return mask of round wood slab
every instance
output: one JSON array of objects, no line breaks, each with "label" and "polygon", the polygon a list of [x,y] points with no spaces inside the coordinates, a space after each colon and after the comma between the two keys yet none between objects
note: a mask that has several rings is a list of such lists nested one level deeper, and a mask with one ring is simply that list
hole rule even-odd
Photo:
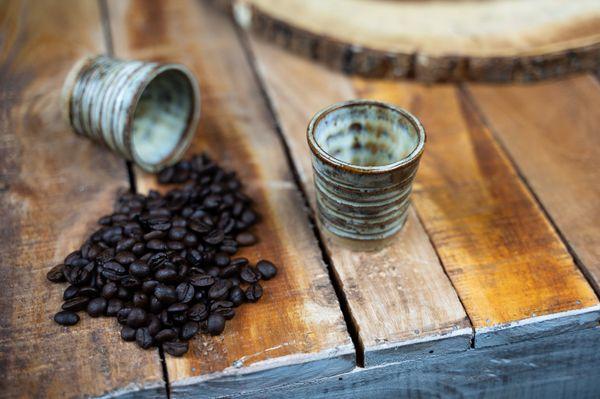
[{"label": "round wood slab", "polygon": [[573,72],[598,69],[600,65],[600,0],[475,0],[455,1],[323,0],[233,0],[235,18],[241,26],[251,28],[263,36],[289,49],[347,72],[373,77],[410,78],[427,81],[479,80],[484,81],[519,81],[536,80],[558,76]]}]

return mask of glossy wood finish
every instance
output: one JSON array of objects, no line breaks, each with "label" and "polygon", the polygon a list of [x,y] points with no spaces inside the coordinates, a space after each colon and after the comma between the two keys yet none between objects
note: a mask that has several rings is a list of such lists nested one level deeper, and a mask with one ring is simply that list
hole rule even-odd
[{"label": "glossy wood finish", "polygon": [[[204,111],[201,124],[189,153],[207,151],[225,166],[237,171],[263,217],[255,231],[261,243],[240,253],[252,260],[269,259],[281,267],[277,278],[263,284],[266,293],[259,302],[240,307],[234,319],[228,323],[224,336],[198,338],[191,342],[191,352],[182,358],[167,357],[167,369],[173,395],[224,395],[242,390],[261,388],[348,371],[355,366],[354,349],[318,246],[303,209],[303,202],[294,182],[273,124],[234,30],[225,15],[200,2],[192,1],[171,2],[125,1],[109,1],[109,13],[113,36],[120,38],[114,45],[116,56],[132,58],[170,59],[188,66],[200,80]],[[138,189],[143,191],[154,184],[154,177],[137,173]]]},{"label": "glossy wood finish", "polygon": [[158,350],[142,351],[134,344],[122,342],[116,319],[83,317],[77,325],[70,328],[60,327],[52,318],[62,305],[62,293],[66,285],[55,285],[46,280],[46,272],[80,246],[85,236],[96,228],[96,219],[111,211],[115,190],[128,188],[126,163],[88,141],[72,133],[61,116],[60,93],[63,80],[77,58],[89,52],[103,52],[105,48],[99,10],[95,2],[57,2],[37,1],[3,2],[0,14],[0,34],[3,39],[0,60],[0,272],[0,376],[0,398],[70,398],[108,394],[157,396],[162,397],[166,394]]}]

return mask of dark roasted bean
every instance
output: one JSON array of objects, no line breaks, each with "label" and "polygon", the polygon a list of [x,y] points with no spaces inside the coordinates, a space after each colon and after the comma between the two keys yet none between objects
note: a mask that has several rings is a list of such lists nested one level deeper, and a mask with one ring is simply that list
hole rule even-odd
[{"label": "dark roasted bean", "polygon": [[120,252],[116,253],[115,257],[115,261],[116,261],[122,265],[128,265],[135,261],[135,255],[132,253],[128,251],[122,251],[124,252]]},{"label": "dark roasted bean", "polygon": [[154,296],[153,295],[150,299],[150,303],[149,308],[151,312],[156,314],[160,312],[163,308],[163,304],[159,299]]},{"label": "dark roasted bean", "polygon": [[163,251],[167,249],[167,247],[164,241],[157,239],[152,239],[146,243],[146,247],[151,250],[158,251]]},{"label": "dark roasted bean", "polygon": [[218,335],[222,333],[225,327],[225,319],[221,314],[215,313],[216,314],[211,314],[208,318],[207,325],[207,329],[210,334],[214,336],[214,335]]},{"label": "dark roasted bean", "polygon": [[128,341],[134,341],[136,338],[136,331],[135,329],[128,326],[123,326],[121,330],[121,336],[123,340]]},{"label": "dark roasted bean", "polygon": [[60,283],[66,281],[66,279],[64,273],[64,267],[63,263],[58,265],[54,266],[51,270],[47,272],[46,276],[49,281],[56,283]]},{"label": "dark roasted bean", "polygon": [[158,240],[164,237],[165,236],[165,232],[161,231],[151,231],[151,232],[144,234],[143,238],[147,241]]},{"label": "dark roasted bean", "polygon": [[149,316],[150,321],[147,327],[150,333],[153,337],[162,329],[162,325],[158,316],[157,316],[153,314]]},{"label": "dark roasted bean", "polygon": [[154,291],[154,296],[163,303],[168,303],[166,304],[174,303],[177,299],[177,294],[174,288],[164,285],[158,285]]},{"label": "dark roasted bean", "polygon": [[223,241],[224,237],[224,233],[223,231],[219,229],[215,229],[209,233],[204,236],[203,239],[206,243],[213,245],[217,245]]},{"label": "dark roasted bean", "polygon": [[168,328],[160,331],[154,336],[155,340],[158,342],[170,341],[177,338],[178,334],[177,331],[173,328]]},{"label": "dark roasted bean", "polygon": [[117,298],[110,298],[107,303],[106,314],[107,316],[112,317],[116,316],[123,306],[123,301]]},{"label": "dark roasted bean", "polygon": [[146,308],[149,304],[149,299],[147,295],[143,293],[137,292],[133,295],[133,303],[135,307],[144,308]]},{"label": "dark roasted bean", "polygon": [[228,299],[235,305],[233,306],[238,306],[242,304],[244,300],[245,296],[245,294],[242,289],[238,286],[235,286],[230,290]]},{"label": "dark roasted bean", "polygon": [[142,283],[142,291],[147,294],[153,294],[155,289],[158,285],[159,284],[158,281],[154,280],[147,280]]},{"label": "dark roasted bean", "polygon": [[114,297],[118,294],[118,286],[113,282],[108,282],[103,286],[102,291],[102,296],[107,299],[110,299]]},{"label": "dark roasted bean", "polygon": [[178,300],[181,303],[187,303],[191,302],[194,298],[195,292],[194,286],[187,282],[183,282],[178,285],[176,289]]},{"label": "dark roasted bean", "polygon": [[223,267],[227,266],[230,262],[230,258],[226,253],[220,252],[215,255],[214,259],[214,263],[219,267]]},{"label": "dark roasted bean", "polygon": [[74,312],[82,310],[86,308],[88,303],[91,299],[87,297],[75,297],[63,303],[62,308],[63,310],[68,311],[72,311]]},{"label": "dark roasted bean", "polygon": [[145,310],[140,308],[133,308],[129,313],[127,317],[127,325],[133,328],[138,328],[147,325],[148,321],[148,316]]},{"label": "dark roasted bean", "polygon": [[203,288],[212,286],[215,282],[215,278],[209,275],[194,275],[189,280],[192,285],[196,287]]},{"label": "dark roasted bean", "polygon": [[185,228],[181,227],[172,227],[169,231],[169,238],[172,240],[178,241],[183,240],[186,234],[187,234],[187,230]]},{"label": "dark roasted bean", "polygon": [[54,317],[54,321],[59,324],[67,326],[70,326],[75,324],[79,321],[79,317],[76,313],[69,311],[61,311],[57,313],[56,313]]},{"label": "dark roasted bean", "polygon": [[65,290],[63,294],[63,300],[67,301],[78,296],[79,290],[79,288],[75,286],[71,285],[65,289]]},{"label": "dark roasted bean", "polygon": [[81,287],[78,292],[78,296],[85,296],[90,298],[94,298],[98,296],[99,294],[98,290],[96,288],[92,287]]},{"label": "dark roasted bean", "polygon": [[116,252],[119,253],[126,251],[129,251],[136,244],[136,240],[133,238],[124,238],[119,241],[115,249]]},{"label": "dark roasted bean", "polygon": [[186,342],[180,342],[174,341],[176,342],[168,342],[163,345],[164,351],[173,356],[178,357],[184,355],[189,349],[189,344]]},{"label": "dark roasted bean", "polygon": [[219,279],[213,284],[209,290],[208,294],[209,298],[214,299],[220,298],[228,294],[229,287],[230,289],[231,287],[231,283],[227,280]]},{"label": "dark roasted bean", "polygon": [[241,280],[247,283],[251,284],[256,282],[259,280],[259,276],[257,274],[251,267],[248,266],[243,268],[240,272],[240,276]]},{"label": "dark roasted bean", "polygon": [[141,242],[136,242],[131,249],[132,253],[136,255],[137,256],[139,256],[145,253],[145,244]]},{"label": "dark roasted bean", "polygon": [[187,311],[187,316],[189,320],[195,321],[197,322],[205,320],[208,315],[208,311],[206,307],[203,303],[198,303],[194,305]]},{"label": "dark roasted bean", "polygon": [[132,309],[131,307],[127,306],[123,307],[117,312],[117,319],[120,324],[126,324],[128,316]]},{"label": "dark roasted bean", "polygon": [[143,278],[149,275],[150,274],[150,270],[149,266],[145,263],[141,261],[138,260],[131,263],[129,267],[129,273],[134,276],[136,277]]},{"label": "dark roasted bean", "polygon": [[180,303],[177,303],[170,305],[167,310],[170,313],[182,313],[187,311],[188,310],[188,306],[185,304]]},{"label": "dark roasted bean", "polygon": [[240,246],[249,246],[253,245],[257,242],[256,237],[252,234],[248,232],[242,232],[237,235],[235,239]]},{"label": "dark roasted bean", "polygon": [[154,275],[155,279],[161,282],[169,282],[176,281],[178,278],[178,272],[170,268],[163,268],[158,270],[157,270]]},{"label": "dark roasted bean", "polygon": [[269,261],[265,260],[261,260],[257,263],[256,267],[264,280],[268,280],[274,277],[277,273],[277,269],[273,263]]},{"label": "dark roasted bean", "polygon": [[93,299],[87,304],[87,308],[86,310],[88,314],[92,317],[97,317],[102,316],[106,312],[107,306],[107,300],[102,297],[98,297]]},{"label": "dark roasted bean", "polygon": [[181,331],[180,335],[183,340],[188,340],[190,339],[198,333],[199,329],[198,323],[193,321],[191,321],[186,323],[181,327]]},{"label": "dark roasted bean", "polygon": [[136,341],[139,346],[144,349],[148,349],[149,348],[153,345],[154,341],[154,340],[149,331],[147,327],[141,327],[143,328],[138,328],[136,332]]},{"label": "dark roasted bean", "polygon": [[262,297],[263,291],[262,286],[258,283],[254,283],[247,288],[245,292],[246,300],[250,302],[255,302]]}]

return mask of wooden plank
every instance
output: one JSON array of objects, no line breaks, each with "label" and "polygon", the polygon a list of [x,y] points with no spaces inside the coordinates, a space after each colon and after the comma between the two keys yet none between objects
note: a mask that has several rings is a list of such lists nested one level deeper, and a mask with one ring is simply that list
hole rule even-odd
[{"label": "wooden plank", "polygon": [[[360,245],[336,238],[322,230],[324,243],[337,277],[346,297],[353,320],[357,327],[360,343],[364,349],[365,365],[369,366],[399,360],[406,357],[426,355],[433,353],[464,350],[469,346],[472,330],[459,300],[443,270],[425,232],[415,213],[411,211],[406,226],[400,234],[380,245],[367,243]],[[257,65],[278,118],[282,131],[312,208],[315,209],[313,179],[308,146],[306,142],[306,127],[311,116],[330,103],[356,97],[355,89],[347,78],[251,38],[251,42]]]},{"label": "wooden plank", "polygon": [[467,89],[484,115],[491,129],[507,151],[543,206],[564,236],[596,290],[600,292],[600,175],[600,136],[597,129],[600,124],[600,86],[593,75],[583,75],[568,79],[526,86],[468,86]]},{"label": "wooden plank", "polygon": [[100,395],[162,397],[166,395],[158,350],[143,351],[133,344],[121,341],[118,325],[114,319],[83,317],[76,326],[69,328],[59,326],[52,319],[62,304],[62,291],[67,286],[57,286],[46,280],[46,272],[80,246],[87,235],[96,228],[96,219],[111,211],[115,190],[128,186],[125,163],[84,138],[76,137],[64,123],[60,111],[60,93],[63,80],[75,59],[89,52],[104,52],[104,47],[99,10],[96,2],[38,0],[2,2],[0,9],[2,52],[0,62],[0,214],[0,308],[2,313],[0,327],[0,398],[32,397],[88,397]]},{"label": "wooden plank", "polygon": [[[575,265],[568,252],[534,200],[478,118],[473,110],[465,105],[458,90],[453,86],[426,86],[417,84],[347,78],[306,62],[259,42],[253,42],[260,68],[288,141],[307,188],[311,191],[309,160],[301,148],[304,144],[303,126],[311,114],[327,103],[355,97],[364,97],[392,102],[411,110],[422,119],[428,134],[428,141],[415,185],[414,202],[416,209],[475,328],[475,346],[494,345],[589,327],[599,319],[599,306],[597,298]],[[330,251],[337,272],[342,268],[335,257],[338,252]],[[353,313],[351,293],[347,295]]]},{"label": "wooden plank", "polygon": [[547,337],[537,340],[520,342],[515,344],[469,350],[464,352],[364,369],[359,368],[349,373],[338,376],[261,392],[254,392],[234,397],[237,399],[258,397],[279,398],[328,398],[427,398],[431,397],[452,398],[489,398],[494,399],[569,398],[597,398],[600,390],[600,329],[596,327],[571,333]]},{"label": "wooden plank", "polygon": [[555,231],[473,109],[462,97],[460,91],[454,86],[425,86],[356,80],[358,90],[367,96],[404,105],[421,118],[428,132],[428,141],[414,189],[414,204],[463,303],[476,330],[475,346],[496,345],[595,325],[600,316],[598,300]]},{"label": "wooden plank", "polygon": [[[264,218],[255,231],[262,241],[257,245],[240,253],[252,260],[263,258],[271,259],[281,266],[279,275],[273,280],[264,284],[265,294],[259,303],[241,307],[234,319],[228,324],[224,335],[216,338],[200,337],[191,342],[191,353],[180,359],[167,357],[167,368],[173,395],[187,397],[222,395],[309,379],[324,375],[335,375],[352,369],[355,365],[354,349],[317,243],[309,225],[303,202],[294,182],[271,119],[232,25],[225,15],[201,2],[193,1],[168,2],[128,1],[111,1],[109,5],[110,20],[115,39],[115,51],[118,56],[163,59],[185,63],[201,81],[202,110],[201,125],[190,153],[206,150],[224,166],[237,171]],[[142,191],[155,185],[153,177],[136,173],[138,185]]]}]

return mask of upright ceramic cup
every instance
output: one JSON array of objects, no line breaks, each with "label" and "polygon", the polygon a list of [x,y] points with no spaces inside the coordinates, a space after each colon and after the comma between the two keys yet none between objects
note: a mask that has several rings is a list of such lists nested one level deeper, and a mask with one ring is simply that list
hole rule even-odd
[{"label": "upright ceramic cup", "polygon": [[197,81],[191,72],[182,65],[135,61],[123,61],[104,56],[96,56],[83,59],[73,68],[64,85],[63,92],[64,109],[68,120],[76,133],[86,136],[105,145],[124,158],[132,161],[147,171],[154,172],[178,161],[190,144],[198,123],[200,112],[200,96]]},{"label": "upright ceramic cup", "polygon": [[407,111],[386,103],[366,100],[356,100],[335,104],[317,113],[309,123],[307,134],[311,152],[318,209],[321,222],[332,232],[343,237],[364,240],[384,239],[398,232],[405,223],[412,185],[425,144],[425,131],[418,119]]}]

